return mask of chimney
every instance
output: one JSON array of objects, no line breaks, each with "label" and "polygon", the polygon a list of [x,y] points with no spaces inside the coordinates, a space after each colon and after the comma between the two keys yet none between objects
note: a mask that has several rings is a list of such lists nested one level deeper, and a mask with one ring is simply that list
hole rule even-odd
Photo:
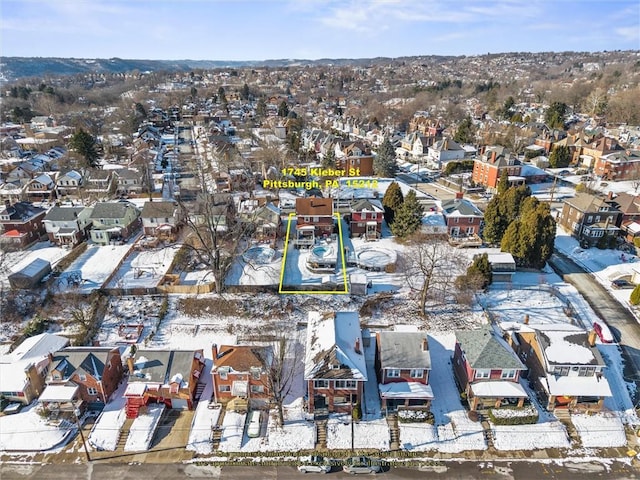
[{"label": "chimney", "polygon": [[494,149],[491,153],[491,161],[493,164],[496,160],[496,154],[497,154],[495,150]]},{"label": "chimney", "polygon": [[218,355],[218,349],[217,344],[214,343],[212,346],[212,357],[215,361],[217,359]]},{"label": "chimney", "polygon": [[524,319],[524,324],[527,325],[529,324],[529,314],[525,314]]},{"label": "chimney", "polygon": [[135,369],[134,366],[134,357],[132,356],[128,356],[127,359],[127,364],[130,376],[131,375],[133,374]]},{"label": "chimney", "polygon": [[356,337],[354,349],[356,353],[360,354],[361,353],[360,344],[360,339]]},{"label": "chimney", "polygon": [[593,329],[589,331],[588,338],[588,343],[590,347],[594,347],[596,342],[597,334],[595,330],[596,329]]},{"label": "chimney", "polygon": [[614,192],[613,191],[609,191],[607,195],[607,199],[610,201],[613,200],[614,196]]},{"label": "chimney", "polygon": [[457,199],[458,200],[463,198],[464,194],[463,192],[456,192],[455,195],[455,199]]},{"label": "chimney", "polygon": [[424,352],[428,351],[428,341],[426,335],[422,340],[422,345],[421,345],[423,353]]}]

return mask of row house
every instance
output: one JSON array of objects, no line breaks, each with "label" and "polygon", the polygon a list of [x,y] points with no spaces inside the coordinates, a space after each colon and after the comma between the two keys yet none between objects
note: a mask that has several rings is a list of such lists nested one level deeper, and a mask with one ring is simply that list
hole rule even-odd
[{"label": "row house", "polygon": [[94,208],[81,206],[73,207],[53,206],[46,214],[43,220],[44,227],[49,241],[58,246],[75,246],[88,238],[88,231],[92,224],[91,215]]},{"label": "row house", "polygon": [[427,334],[420,332],[402,332],[384,331],[378,333],[376,339],[376,367],[379,382],[378,387],[382,408],[387,412],[394,411],[399,408],[428,410],[434,397],[429,381],[431,369],[431,359],[429,351]]},{"label": "row house", "polygon": [[46,232],[42,221],[46,214],[46,210],[40,207],[35,206],[27,202],[18,202],[11,204],[7,203],[2,207],[0,207],[0,226],[2,233],[0,236],[0,243],[4,249],[21,250],[38,241],[44,236]]},{"label": "row house", "polygon": [[307,246],[315,245],[316,239],[330,237],[334,230],[333,199],[329,198],[309,197],[307,198],[296,198],[296,236],[295,243],[296,247]]},{"label": "row house", "polygon": [[69,339],[53,334],[43,333],[25,339],[9,354],[0,355],[0,398],[13,402],[17,402],[27,405],[40,396],[46,385],[45,380],[49,371],[50,361],[49,355],[69,345]]},{"label": "row house", "polygon": [[304,378],[306,394],[307,410],[317,416],[323,416],[329,413],[349,413],[358,404],[363,412],[362,404],[364,389],[364,383],[368,380],[362,335],[358,312],[331,312],[327,313],[309,312],[304,367]]},{"label": "row house", "polygon": [[442,132],[444,131],[444,127],[439,119],[432,119],[427,112],[416,112],[410,121],[408,131],[412,133],[416,131],[428,138],[432,139],[431,143],[442,136]]},{"label": "row house", "polygon": [[50,360],[49,373],[47,377],[47,388],[43,393],[41,401],[48,409],[56,408],[48,398],[47,390],[53,387],[62,385],[71,387],[76,386],[75,395],[75,400],[86,408],[93,409],[101,409],[109,400],[118,387],[123,375],[123,366],[119,347],[94,347],[68,347],[50,354]]},{"label": "row house", "polygon": [[90,237],[93,242],[100,245],[108,245],[114,241],[125,241],[134,233],[138,230],[140,222],[139,219],[140,212],[133,204],[126,202],[99,202],[94,207],[90,217],[92,224],[92,228],[90,231]]},{"label": "row house", "polygon": [[600,197],[582,192],[570,198],[564,200],[563,206],[557,222],[582,244],[593,246],[602,241],[617,236],[621,219],[621,212],[612,204]]},{"label": "row house", "polygon": [[407,152],[410,156],[417,157],[427,156],[429,147],[433,144],[434,138],[428,137],[415,130],[414,132],[409,133],[401,139],[400,147]]},{"label": "row house", "polygon": [[84,180],[82,174],[75,170],[70,170],[58,176],[56,180],[56,187],[58,195],[62,197],[67,196],[78,197],[80,187],[84,185]]},{"label": "row house", "polygon": [[145,180],[140,172],[130,169],[123,168],[115,171],[116,183],[117,183],[116,192],[122,195],[134,194],[135,195],[140,194],[149,183],[148,179]]},{"label": "row house", "polygon": [[226,404],[228,409],[248,410],[261,407],[268,403],[271,397],[270,382],[270,371],[273,359],[273,349],[269,346],[229,345],[212,345],[213,364],[211,370],[213,390],[213,397],[216,403]]},{"label": "row house", "polygon": [[491,146],[486,148],[479,158],[475,158],[472,175],[472,180],[475,184],[484,186],[488,189],[496,189],[503,171],[506,171],[511,185],[515,185],[525,183],[521,176],[521,171],[522,167],[519,161],[505,147],[499,146]]},{"label": "row house", "polygon": [[597,335],[594,329],[588,332],[576,326],[547,324],[541,325],[519,324],[510,333],[510,341],[521,359],[525,362],[530,372],[529,379],[538,392],[547,399],[546,410],[565,409],[581,412],[597,412],[603,409],[605,399],[612,396],[611,388],[604,374],[605,363],[595,344]]},{"label": "row house", "polygon": [[100,197],[109,197],[115,190],[115,185],[113,171],[109,170],[92,170],[87,173],[85,181],[85,188],[87,193],[90,193]]},{"label": "row house", "polygon": [[136,418],[141,407],[155,403],[164,404],[169,408],[187,410],[192,410],[198,399],[197,394],[202,392],[197,387],[205,365],[205,360],[202,349],[194,350],[178,350],[138,349],[132,346],[130,352],[125,356],[128,376],[128,384],[124,394],[126,401],[126,412],[127,418]]},{"label": "row house", "polygon": [[520,383],[520,377],[527,368],[519,358],[509,344],[488,325],[478,330],[455,332],[456,338],[453,357],[453,371],[458,385],[468,403],[471,410],[481,410],[485,408],[498,408],[504,405],[511,405],[522,407],[528,395]]}]

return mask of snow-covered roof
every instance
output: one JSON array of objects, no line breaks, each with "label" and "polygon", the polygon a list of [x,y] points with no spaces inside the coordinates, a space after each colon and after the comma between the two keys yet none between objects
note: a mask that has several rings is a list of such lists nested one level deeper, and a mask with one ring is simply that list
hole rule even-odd
[{"label": "snow-covered roof", "polygon": [[607,379],[603,376],[590,376],[586,377],[574,376],[556,376],[550,375],[541,382],[543,387],[550,395],[563,396],[584,396],[611,397],[612,393]]},{"label": "snow-covered roof", "polygon": [[410,398],[433,399],[434,397],[432,389],[430,385],[422,384],[418,382],[394,382],[396,383],[384,384],[380,384],[378,385],[381,398],[385,399],[392,398]]},{"label": "snow-covered roof", "polygon": [[[307,332],[305,363],[305,379],[341,377],[367,381],[367,374],[359,317],[357,312],[341,312],[331,313],[309,312]],[[345,370],[350,370],[351,377],[345,377]]]},{"label": "snow-covered roof", "polygon": [[79,386],[75,385],[47,385],[42,393],[39,398],[40,402],[64,402],[74,400],[76,396]]},{"label": "snow-covered roof", "polygon": [[479,397],[504,398],[526,398],[528,395],[523,387],[518,383],[507,381],[497,381],[491,380],[489,381],[485,381],[474,383],[471,386],[474,396]]},{"label": "snow-covered roof", "polygon": [[0,356],[0,364],[7,363],[13,363],[20,360],[35,359],[64,348],[70,342],[67,338],[52,334],[47,333],[43,333],[26,339],[10,354]]}]

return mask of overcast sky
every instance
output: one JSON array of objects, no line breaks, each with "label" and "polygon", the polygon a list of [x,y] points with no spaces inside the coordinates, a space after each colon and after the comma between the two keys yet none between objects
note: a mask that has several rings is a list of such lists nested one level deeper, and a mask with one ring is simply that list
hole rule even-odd
[{"label": "overcast sky", "polygon": [[420,55],[468,55],[505,52],[636,50],[640,50],[640,0],[364,0],[0,0],[0,54],[4,56],[38,56],[94,58],[240,60],[394,57]]}]

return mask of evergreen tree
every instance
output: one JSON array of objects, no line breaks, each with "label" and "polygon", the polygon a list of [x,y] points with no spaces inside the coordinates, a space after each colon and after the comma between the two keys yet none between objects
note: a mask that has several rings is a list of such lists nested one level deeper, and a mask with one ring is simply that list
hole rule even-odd
[{"label": "evergreen tree", "polygon": [[554,148],[549,157],[549,163],[552,168],[564,168],[570,165],[571,157],[569,146],[561,145]]},{"label": "evergreen tree", "polygon": [[509,188],[509,184],[508,173],[507,169],[503,169],[500,175],[499,181],[497,187],[498,194],[502,194],[506,192]]},{"label": "evergreen tree", "polygon": [[423,211],[422,207],[417,200],[415,191],[411,190],[407,195],[401,207],[397,211],[392,225],[391,226],[392,233],[399,238],[406,238],[413,234],[420,228]]},{"label": "evergreen tree", "polygon": [[226,95],[224,87],[220,86],[222,87],[219,87],[217,95],[217,99],[221,104],[225,105],[228,103],[226,97]]},{"label": "evergreen tree", "polygon": [[382,202],[384,209],[384,218],[389,226],[393,223],[395,215],[404,202],[404,197],[401,188],[397,182],[392,182],[387,189],[383,197]]},{"label": "evergreen tree", "polygon": [[80,128],[71,136],[68,147],[78,153],[85,161],[86,167],[96,167],[99,155],[97,149],[96,141],[94,137],[81,128]]},{"label": "evergreen tree", "polygon": [[280,117],[287,117],[289,113],[289,108],[286,102],[286,101],[283,100],[279,105],[277,115]]},{"label": "evergreen tree", "polygon": [[257,101],[256,108],[256,115],[259,117],[264,117],[266,114],[266,103],[264,99],[265,98],[261,98]]},{"label": "evergreen tree", "polygon": [[332,169],[336,167],[335,157],[335,153],[333,149],[329,149],[323,156],[321,164],[323,168]]},{"label": "evergreen tree", "polygon": [[250,96],[250,90],[248,85],[247,84],[245,82],[240,92],[240,96],[242,100],[248,100]]},{"label": "evergreen tree", "polygon": [[466,275],[467,278],[472,278],[478,276],[482,278],[481,288],[485,288],[492,283],[492,272],[490,263],[488,257],[488,253],[482,253],[484,254],[474,256],[473,263],[467,268]]},{"label": "evergreen tree", "polygon": [[553,102],[550,106],[545,113],[545,121],[547,125],[551,128],[564,128],[564,117],[567,111],[567,105],[562,102]]},{"label": "evergreen tree", "polygon": [[453,138],[455,142],[462,143],[473,143],[474,137],[474,127],[471,118],[468,116],[460,122],[457,128]]},{"label": "evergreen tree", "polygon": [[484,227],[482,233],[483,239],[490,244],[499,244],[508,225],[508,220],[502,215],[501,200],[500,195],[495,195],[489,202],[484,213]]},{"label": "evergreen tree", "polygon": [[385,139],[378,149],[377,154],[374,159],[373,168],[376,175],[380,177],[393,177],[397,169],[395,158],[395,149],[389,140]]}]

